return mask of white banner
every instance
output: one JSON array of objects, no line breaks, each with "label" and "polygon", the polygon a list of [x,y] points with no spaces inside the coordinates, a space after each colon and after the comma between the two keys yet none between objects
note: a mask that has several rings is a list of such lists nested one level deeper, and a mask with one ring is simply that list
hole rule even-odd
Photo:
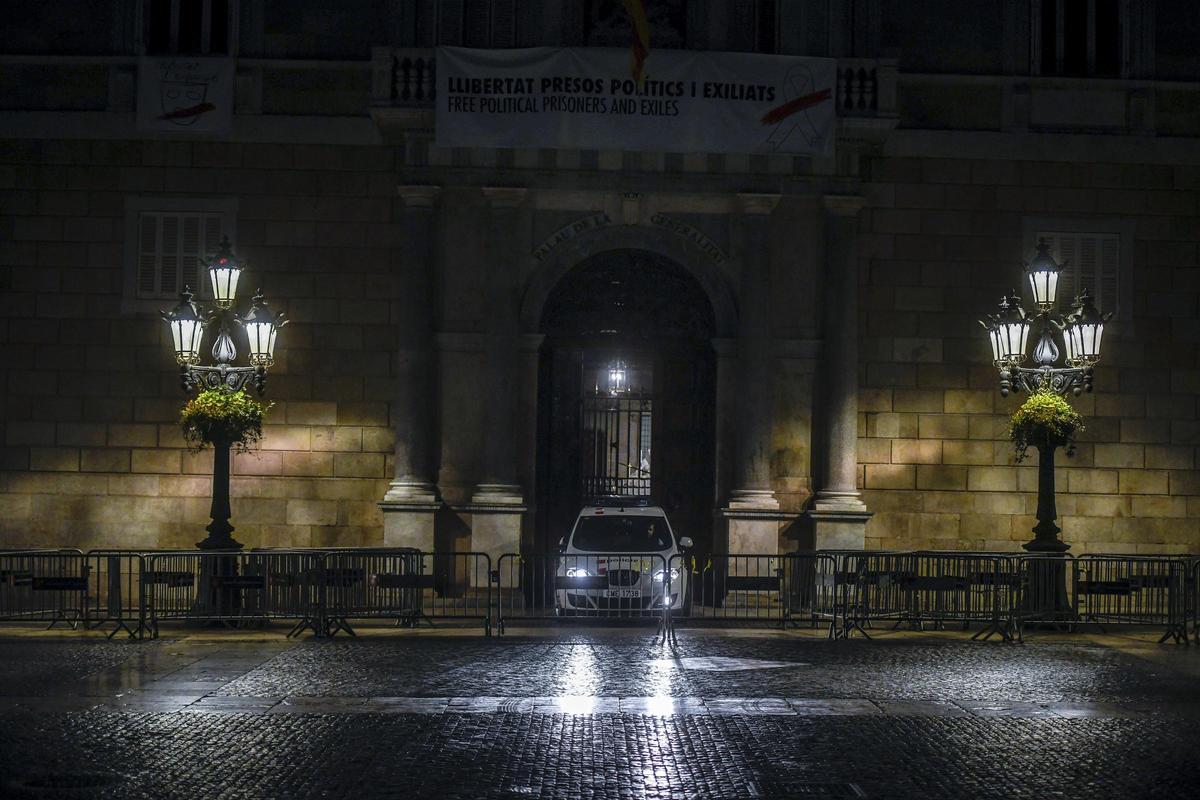
[{"label": "white banner", "polygon": [[161,57],[139,59],[137,121],[139,129],[152,131],[224,134],[230,132],[232,121],[235,64],[232,58]]},{"label": "white banner", "polygon": [[809,57],[671,50],[653,50],[646,62],[644,83],[638,88],[631,76],[629,50],[589,48],[540,48],[497,50],[438,48],[436,70],[436,144],[445,147],[568,148],[687,152],[830,155],[835,131],[836,60]]}]

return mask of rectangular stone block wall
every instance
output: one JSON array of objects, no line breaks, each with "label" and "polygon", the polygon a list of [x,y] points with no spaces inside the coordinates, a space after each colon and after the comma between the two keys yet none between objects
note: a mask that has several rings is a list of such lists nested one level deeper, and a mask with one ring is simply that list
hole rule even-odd
[{"label": "rectangular stone block wall", "polygon": [[128,196],[238,198],[237,249],[250,263],[237,309],[244,313],[253,290],[261,286],[275,310],[289,314],[265,398],[272,402],[260,452],[234,456],[231,488],[235,537],[250,546],[382,544],[382,518],[377,506],[392,473],[393,434],[389,417],[395,332],[392,316],[392,267],[400,234],[391,148],[193,143],[16,140],[0,142],[0,383],[4,402],[0,424],[0,546],[189,547],[204,536],[210,493],[212,453],[191,454],[176,425],[183,401],[166,328],[154,313],[121,313],[125,237],[124,202]]},{"label": "rectangular stone block wall", "polygon": [[1022,261],[1035,243],[1022,240],[1026,217],[1073,217],[1133,222],[1132,295],[1132,314],[1106,328],[1102,365],[1096,369],[1094,394],[1071,399],[1087,425],[1074,458],[1056,457],[1059,523],[1074,552],[1200,552],[1200,476],[1197,471],[1200,318],[1197,310],[1200,168],[1134,164],[895,158],[873,162],[862,229],[859,480],[869,507],[876,512],[867,529],[868,546],[880,548],[1016,549],[1031,538],[1037,499],[1036,450],[1024,465],[1015,463],[1006,421],[1026,395],[1001,398],[986,336],[976,321],[994,310],[1002,294],[1024,282]]}]

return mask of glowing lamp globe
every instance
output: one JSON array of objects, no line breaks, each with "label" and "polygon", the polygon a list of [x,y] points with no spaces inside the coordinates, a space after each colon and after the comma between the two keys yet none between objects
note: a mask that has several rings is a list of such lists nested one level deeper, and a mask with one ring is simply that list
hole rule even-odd
[{"label": "glowing lamp globe", "polygon": [[1033,296],[1035,304],[1043,310],[1050,310],[1055,304],[1060,277],[1066,263],[1060,264],[1056,262],[1050,254],[1046,240],[1043,238],[1039,240],[1035,256],[1027,266],[1026,273]]},{"label": "glowing lamp globe", "polygon": [[1065,318],[1064,335],[1069,363],[1078,366],[1091,366],[1099,361],[1104,325],[1112,316],[1111,312],[1102,314],[1095,307],[1087,291],[1083,290],[1075,300],[1073,312]]},{"label": "glowing lamp globe", "polygon": [[222,308],[229,308],[235,299],[239,279],[246,265],[234,255],[231,244],[228,237],[223,237],[218,252],[207,260],[206,267],[210,280],[213,299],[216,305]]},{"label": "glowing lamp globe", "polygon": [[288,322],[284,314],[274,314],[269,308],[260,290],[253,298],[251,309],[239,320],[247,332],[250,364],[257,367],[267,367],[274,364],[274,351],[278,330]]},{"label": "glowing lamp globe", "polygon": [[188,286],[180,293],[181,302],[170,312],[160,312],[163,320],[168,324],[177,363],[181,365],[191,365],[199,362],[199,354],[205,323],[192,299],[193,295]]}]

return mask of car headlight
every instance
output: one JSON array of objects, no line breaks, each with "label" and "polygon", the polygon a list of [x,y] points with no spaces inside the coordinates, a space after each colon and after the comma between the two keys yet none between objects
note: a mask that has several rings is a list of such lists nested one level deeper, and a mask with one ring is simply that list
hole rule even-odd
[{"label": "car headlight", "polygon": [[566,576],[571,578],[586,577],[590,577],[590,573],[586,569],[578,567],[569,567],[566,571]]},{"label": "car headlight", "polygon": [[[653,581],[659,583],[663,582],[666,574],[666,570],[659,569],[653,573]],[[680,573],[678,568],[670,568],[670,580],[673,582],[677,581]]]}]

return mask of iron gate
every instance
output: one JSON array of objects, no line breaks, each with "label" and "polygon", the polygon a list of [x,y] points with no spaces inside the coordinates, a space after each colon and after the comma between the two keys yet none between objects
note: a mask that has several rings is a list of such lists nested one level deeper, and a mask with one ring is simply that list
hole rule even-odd
[{"label": "iron gate", "polygon": [[592,498],[605,496],[650,497],[651,491],[652,398],[648,395],[626,392],[615,394],[598,392],[581,398],[580,431],[582,466],[581,472],[583,496]]}]

